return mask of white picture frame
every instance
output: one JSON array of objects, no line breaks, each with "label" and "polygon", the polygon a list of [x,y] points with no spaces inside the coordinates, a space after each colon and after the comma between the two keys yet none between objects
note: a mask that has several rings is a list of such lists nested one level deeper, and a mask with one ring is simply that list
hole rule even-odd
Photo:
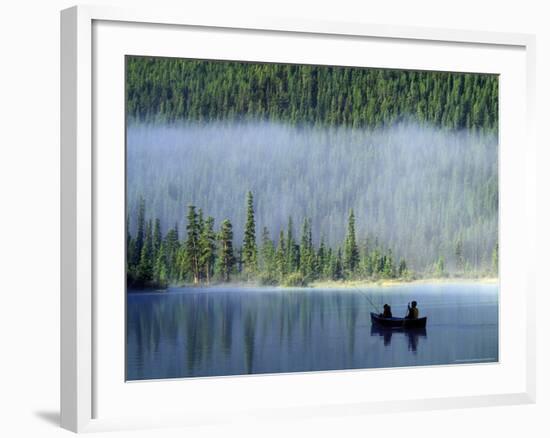
[{"label": "white picture frame", "polygon": [[[536,241],[535,200],[536,145],[533,136],[535,38],[529,35],[378,25],[359,23],[313,22],[304,20],[248,19],[226,22],[223,17],[190,16],[178,11],[118,9],[109,7],[79,6],[61,11],[61,426],[74,432],[176,425],[204,424],[238,418],[291,418],[316,415],[334,415],[527,403],[535,401],[535,285],[534,268],[515,259],[514,252],[535,249]],[[499,123],[505,124],[519,114],[519,119],[500,131],[502,144],[521,144],[521,148],[505,148],[500,158],[501,183],[500,239],[505,238],[509,244],[501,246],[501,287],[517,294],[504,293],[500,311],[505,318],[517,310],[520,330],[501,340],[501,349],[515,354],[505,354],[497,365],[463,365],[456,371],[450,367],[426,368],[419,370],[380,370],[377,378],[404,382],[414,373],[416,379],[456,380],[459,386],[447,393],[445,387],[427,388],[424,393],[392,391],[387,397],[352,394],[348,389],[372,378],[372,371],[296,374],[292,375],[197,379],[186,383],[179,381],[133,383],[120,381],[120,370],[110,373],[106,359],[120,365],[120,355],[116,350],[124,325],[124,312],[120,312],[120,299],[107,309],[108,299],[97,299],[107,281],[124,291],[123,284],[104,269],[105,255],[109,250],[101,236],[109,235],[111,242],[118,242],[117,229],[109,234],[102,216],[109,206],[121,201],[115,189],[111,195],[104,189],[120,183],[120,128],[120,85],[121,77],[104,87],[101,83],[105,75],[121,73],[117,68],[103,68],[123,53],[170,55],[170,44],[161,44],[163,36],[179,29],[200,32],[203,38],[216,38],[226,32],[243,41],[267,38],[249,49],[257,51],[256,60],[277,59],[274,41],[290,39],[334,39],[336,45],[325,50],[336,64],[337,45],[368,43],[393,45],[402,53],[401,68],[414,68],[419,61],[406,57],[407,48],[439,52],[438,60],[422,60],[424,66],[461,71],[461,58],[475,52],[469,71],[503,74],[505,88],[500,102],[506,107]],[[182,402],[172,409],[160,404],[145,416],[122,408],[126,402],[140,396],[146,399],[164,394],[171,401],[184,383],[186,390],[221,395],[219,405]],[[329,396],[298,397],[295,404],[286,402],[283,394],[269,393],[284,385],[311,389],[322,386]],[[194,56],[214,59],[221,48],[209,49],[206,43],[194,48]],[[107,90],[117,104],[109,116],[102,110],[106,102],[99,90]],[[229,409],[223,391],[242,392],[243,396]],[[480,375],[477,391],[459,382]],[[463,53],[459,56],[444,55],[450,45]],[[133,48],[128,50],[124,32],[131,32]],[[285,55],[295,62],[306,56],[289,52]],[[107,329],[116,334],[111,344],[104,334]],[[501,324],[501,333],[508,334],[506,318]],[[260,393],[271,394],[270,402],[261,399]],[[138,36],[148,29],[147,43]],[[381,54],[376,66],[386,66]],[[97,153],[98,143],[107,153]],[[115,149],[118,154],[110,157],[108,151]],[[254,404],[246,402],[245,397],[254,398]],[[516,234],[521,228],[523,232],[521,240]],[[497,63],[488,53],[494,51]],[[107,182],[106,175],[117,175]]]}]

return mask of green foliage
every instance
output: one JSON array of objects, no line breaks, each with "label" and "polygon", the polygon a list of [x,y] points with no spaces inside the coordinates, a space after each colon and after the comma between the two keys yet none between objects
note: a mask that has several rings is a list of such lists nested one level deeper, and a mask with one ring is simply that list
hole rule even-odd
[{"label": "green foliage", "polygon": [[[350,211],[348,232],[342,245],[336,248],[327,247],[322,238],[317,249],[314,244],[312,226],[308,217],[303,220],[300,244],[295,243],[292,231],[293,221],[289,219],[289,230],[280,229],[277,245],[270,237],[269,228],[263,227],[260,248],[248,253],[258,257],[255,271],[247,271],[247,261],[254,260],[245,256],[244,246],[235,250],[233,246],[233,227],[228,219],[223,220],[218,231],[214,230],[215,219],[211,216],[204,217],[202,210],[192,205],[188,206],[185,242],[180,242],[177,226],[170,229],[164,237],[158,220],[145,220],[145,200],[138,211],[138,222],[143,223],[143,242],[139,259],[136,264],[131,258],[127,258],[127,283],[129,287],[144,288],[152,287],[163,288],[174,283],[210,284],[213,280],[225,282],[244,278],[266,285],[304,286],[315,280],[341,280],[353,276],[358,279],[397,278],[411,278],[412,274],[407,268],[405,260],[401,260],[398,268],[394,267],[392,249],[385,250],[376,243],[370,253],[366,246],[361,254],[356,242],[354,226],[355,216]],[[137,240],[127,231],[127,251],[135,250]],[[252,193],[246,199],[252,200]],[[289,244],[293,251],[288,251]]]},{"label": "green foliage", "polygon": [[214,230],[214,217],[209,216],[204,223],[199,239],[200,256],[199,257],[201,277],[205,279],[206,283],[209,284],[213,276],[216,254],[216,234]]},{"label": "green foliage", "polygon": [[277,267],[276,250],[273,241],[271,240],[268,228],[264,227],[262,231],[260,253],[259,270],[261,273],[260,281],[264,284],[277,284]]},{"label": "green foliage", "polygon": [[[348,231],[347,211],[354,208],[356,242],[364,252],[365,236],[376,237],[393,250],[395,259],[405,258],[411,269],[424,272],[440,254],[445,257],[450,271],[460,271],[456,265],[456,240],[461,239],[463,256],[475,271],[491,270],[491,254],[497,241],[498,213],[498,157],[497,138],[480,137],[466,133],[445,134],[435,130],[401,127],[377,133],[329,131],[271,126],[243,126],[196,128],[187,126],[158,128],[134,127],[129,129],[128,172],[128,209],[130,228],[135,241],[141,195],[147,199],[147,213],[160,219],[164,231],[177,224],[185,230],[187,207],[198,199],[207,201],[208,214],[218,219],[231,218],[235,242],[242,247],[247,220],[246,192],[254,186],[254,218],[258,246],[261,231],[266,225],[275,241],[282,226],[287,233],[289,215],[294,220],[291,236],[294,244],[301,243],[302,221],[307,217],[313,231],[316,249],[322,234],[326,245],[336,248]],[[289,268],[295,269],[300,257],[292,245],[288,255]]]},{"label": "green foliage", "polygon": [[230,276],[233,270],[235,263],[235,259],[233,249],[233,234],[231,222],[226,218],[221,224],[219,235],[219,244],[220,250],[218,271],[222,280],[226,282],[230,280]]},{"label": "green foliage", "polygon": [[433,273],[436,278],[441,278],[448,277],[449,275],[447,271],[445,269],[445,261],[443,257],[441,255],[435,263]]},{"label": "green foliage", "polygon": [[242,258],[245,272],[248,280],[249,279],[256,274],[258,266],[257,261],[257,250],[255,234],[254,203],[252,192],[247,192],[247,206],[246,221],[244,233],[244,239],[242,251]]},{"label": "green foliage", "polygon": [[359,251],[358,246],[356,242],[355,229],[355,218],[353,210],[350,210],[348,221],[348,232],[345,243],[344,250],[344,273],[347,278],[353,277],[359,264]]},{"label": "green foliage", "polygon": [[302,273],[298,272],[296,272],[289,274],[283,281],[283,286],[288,287],[300,287],[307,286],[307,282]]},{"label": "green foliage", "polygon": [[395,70],[368,68],[214,61],[127,56],[126,71],[126,89],[127,113],[130,118],[141,121],[165,121],[192,120],[196,121],[261,119],[286,122],[291,124],[306,123],[321,125],[360,127],[377,127],[412,118],[420,122],[452,129],[468,128],[495,132],[498,125],[498,75],[483,74]]},{"label": "green foliage", "polygon": [[200,277],[200,255],[199,237],[201,233],[201,225],[199,221],[199,215],[197,214],[195,206],[189,204],[188,208],[187,223],[187,238],[185,244],[187,268],[192,274],[194,283],[198,285]]}]

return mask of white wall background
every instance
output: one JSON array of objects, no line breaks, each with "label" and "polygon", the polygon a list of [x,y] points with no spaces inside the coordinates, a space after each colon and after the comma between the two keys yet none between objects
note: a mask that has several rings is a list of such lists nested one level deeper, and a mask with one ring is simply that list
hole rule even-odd
[{"label": "white wall background", "polygon": [[[69,436],[69,432],[59,429],[59,212],[59,10],[74,5],[72,0],[28,0],[2,4],[0,37],[0,435],[8,437],[26,436],[31,437]],[[542,435],[550,432],[548,417],[550,406],[548,320],[543,319],[550,311],[550,291],[542,282],[550,261],[550,233],[542,228],[550,222],[549,196],[550,178],[547,168],[550,162],[549,137],[546,128],[550,119],[548,110],[550,71],[550,16],[543,1],[504,2],[496,0],[390,0],[331,0],[280,0],[269,2],[246,0],[206,0],[200,5],[195,1],[155,0],[154,6],[199,10],[214,10],[229,17],[241,14],[397,24],[533,33],[537,34],[537,123],[540,152],[538,159],[539,207],[536,213],[540,229],[538,255],[526,255],[537,265],[539,288],[537,305],[538,321],[538,401],[536,405],[332,418],[304,420],[259,427],[255,424],[240,424],[189,429],[111,433],[105,436],[206,436],[210,437],[253,436],[269,437],[286,436],[346,437],[371,435],[390,430],[396,435],[461,437]],[[95,3],[134,6],[154,4],[143,0],[95,1]]]}]

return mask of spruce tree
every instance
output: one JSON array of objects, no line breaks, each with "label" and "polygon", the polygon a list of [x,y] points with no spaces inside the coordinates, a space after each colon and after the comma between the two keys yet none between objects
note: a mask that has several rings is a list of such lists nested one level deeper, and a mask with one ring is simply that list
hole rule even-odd
[{"label": "spruce tree", "polygon": [[134,260],[132,260],[132,265],[137,265],[140,260],[144,241],[145,229],[145,201],[143,197],[140,197],[138,211],[137,227],[135,243],[135,247],[133,252],[134,256]]},{"label": "spruce tree", "polygon": [[164,249],[166,260],[168,278],[171,280],[179,280],[185,278],[185,271],[183,268],[182,264],[178,263],[178,258],[180,250],[180,246],[177,223],[174,228],[170,229],[167,233],[164,239]]},{"label": "spruce tree", "polygon": [[394,278],[395,274],[393,259],[393,255],[391,249],[390,249],[386,255],[384,257],[384,263],[383,276],[386,278]]},{"label": "spruce tree", "polygon": [[356,241],[355,228],[355,218],[354,213],[352,208],[349,213],[348,224],[348,231],[344,247],[344,261],[343,259],[344,271],[346,277],[350,277],[354,275],[359,264],[359,251],[358,246]]},{"label": "spruce tree", "polygon": [[135,249],[135,243],[133,238],[130,232],[130,225],[129,216],[127,216],[126,223],[126,267],[127,285],[131,284],[134,280],[135,268],[135,257],[134,253]]},{"label": "spruce tree", "polygon": [[280,233],[277,247],[275,257],[277,271],[279,282],[283,281],[287,273],[287,265],[288,267],[287,258],[287,252],[286,248],[284,231],[281,229]]},{"label": "spruce tree", "polygon": [[156,258],[156,254],[157,255],[161,245],[162,241],[162,235],[160,225],[160,219],[158,218],[157,217],[154,224],[152,240],[153,238],[153,253]]},{"label": "spruce tree", "polygon": [[165,247],[164,242],[161,242],[160,246],[158,250],[155,262],[154,269],[154,282],[157,287],[167,287],[169,282],[168,278],[167,263]]},{"label": "spruce tree", "polygon": [[286,260],[287,264],[286,268],[286,272],[289,273],[295,272],[298,268],[298,259],[299,255],[296,244],[294,239],[293,226],[293,221],[291,216],[289,216],[288,223],[286,242]]},{"label": "spruce tree", "polygon": [[139,263],[137,267],[137,285],[141,287],[149,287],[153,279],[153,259],[151,222],[148,222],[145,228],[142,250],[141,251]]},{"label": "spruce tree", "polygon": [[213,273],[215,261],[216,243],[216,234],[214,230],[214,218],[210,216],[204,221],[202,230],[199,238],[200,256],[200,270],[208,285],[210,283]]},{"label": "spruce tree", "polygon": [[314,262],[314,256],[312,240],[311,226],[308,218],[305,218],[303,223],[302,232],[301,242],[299,250],[300,258],[299,260],[300,264],[300,271],[303,277],[306,282],[313,278]]},{"label": "spruce tree", "polygon": [[401,258],[399,263],[398,272],[399,277],[402,278],[407,275],[407,265],[405,259]]},{"label": "spruce tree", "polygon": [[193,276],[193,283],[198,285],[200,277],[200,263],[199,259],[200,257],[199,234],[200,234],[199,227],[198,216],[194,205],[188,205],[187,226],[187,239],[185,243],[186,260],[188,264],[189,269]]},{"label": "spruce tree", "polygon": [[325,246],[324,239],[322,236],[321,239],[317,253],[317,264],[316,275],[319,279],[320,278],[324,277],[325,273],[326,266],[327,252]]},{"label": "spruce tree", "polygon": [[219,269],[220,275],[223,281],[228,282],[235,263],[235,259],[233,249],[233,234],[231,222],[226,218],[221,224],[218,240],[219,240]]},{"label": "spruce tree", "polygon": [[247,204],[246,221],[244,233],[244,240],[242,250],[242,260],[247,279],[249,280],[257,273],[257,250],[255,234],[254,202],[252,192],[247,192]]},{"label": "spruce tree", "polygon": [[273,242],[270,237],[268,228],[264,227],[262,231],[261,243],[259,268],[261,272],[265,277],[271,281],[275,278],[275,273],[276,269],[275,262],[275,248]]},{"label": "spruce tree", "polygon": [[338,248],[337,254],[335,258],[334,266],[333,277],[334,280],[338,280],[343,279],[343,267],[342,252],[340,248]]}]

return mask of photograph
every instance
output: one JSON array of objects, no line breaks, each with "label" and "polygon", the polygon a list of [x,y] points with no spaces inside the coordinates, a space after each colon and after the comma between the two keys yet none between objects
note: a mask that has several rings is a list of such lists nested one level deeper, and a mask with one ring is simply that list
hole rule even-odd
[{"label": "photograph", "polygon": [[473,72],[429,71],[352,66],[268,63],[255,61],[175,58],[125,55],[126,299],[126,381],[434,366],[454,366],[499,362],[499,75]]}]

